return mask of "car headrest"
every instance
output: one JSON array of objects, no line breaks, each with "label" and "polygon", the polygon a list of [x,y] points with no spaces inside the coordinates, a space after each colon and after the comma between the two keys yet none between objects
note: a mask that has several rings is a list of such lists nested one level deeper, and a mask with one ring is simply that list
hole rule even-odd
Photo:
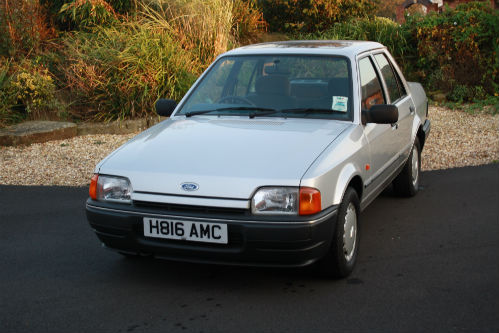
[{"label": "car headrest", "polygon": [[349,82],[348,78],[333,78],[328,81],[328,89],[330,94],[334,96],[349,96]]},{"label": "car headrest", "polygon": [[256,93],[260,95],[282,95],[289,96],[290,92],[290,85],[289,80],[286,76],[278,75],[268,75],[266,76],[262,76],[257,79],[255,87]]}]

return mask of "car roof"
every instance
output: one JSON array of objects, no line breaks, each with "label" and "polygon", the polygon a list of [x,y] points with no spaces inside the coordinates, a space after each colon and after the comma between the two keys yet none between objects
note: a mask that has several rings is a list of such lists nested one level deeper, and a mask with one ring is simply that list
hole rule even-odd
[{"label": "car roof", "polygon": [[262,54],[332,54],[352,57],[364,52],[385,47],[381,44],[376,42],[364,41],[338,40],[301,40],[299,41],[283,41],[262,43],[249,45],[234,49],[223,54],[224,55],[239,55]]}]

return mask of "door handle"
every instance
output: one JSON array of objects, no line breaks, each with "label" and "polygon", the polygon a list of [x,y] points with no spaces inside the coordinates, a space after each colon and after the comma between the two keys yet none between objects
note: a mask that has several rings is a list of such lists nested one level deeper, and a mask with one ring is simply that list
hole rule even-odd
[{"label": "door handle", "polygon": [[409,108],[411,116],[412,115],[415,113],[415,107],[414,106],[410,106]]}]

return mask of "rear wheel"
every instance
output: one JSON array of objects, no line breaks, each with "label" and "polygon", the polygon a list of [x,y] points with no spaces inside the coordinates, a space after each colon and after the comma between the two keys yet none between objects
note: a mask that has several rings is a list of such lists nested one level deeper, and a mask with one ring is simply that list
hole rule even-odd
[{"label": "rear wheel", "polygon": [[421,152],[420,151],[420,144],[418,138],[416,137],[411,153],[407,161],[399,175],[394,179],[393,183],[394,189],[397,194],[401,196],[410,197],[414,196],[417,192],[419,187],[420,173],[421,164],[420,163]]},{"label": "rear wheel", "polygon": [[354,269],[358,253],[359,239],[359,211],[360,213],[359,199],[357,193],[353,188],[349,187],[346,191],[343,199],[339,207],[337,220],[333,237],[331,247],[328,253],[319,263],[320,270],[330,277],[341,278],[347,277]]}]

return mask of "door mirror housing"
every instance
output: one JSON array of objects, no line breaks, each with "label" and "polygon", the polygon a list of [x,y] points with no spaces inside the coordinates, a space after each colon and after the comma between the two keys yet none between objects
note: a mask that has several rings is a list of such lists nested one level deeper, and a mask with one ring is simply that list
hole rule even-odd
[{"label": "door mirror housing", "polygon": [[171,116],[177,105],[177,104],[174,100],[168,99],[158,99],[155,104],[155,108],[156,112],[159,116],[167,117]]},{"label": "door mirror housing", "polygon": [[387,124],[393,124],[398,122],[399,113],[398,111],[398,107],[394,105],[388,104],[378,104],[373,106],[368,110],[362,110],[362,122],[364,125],[368,123]]}]

